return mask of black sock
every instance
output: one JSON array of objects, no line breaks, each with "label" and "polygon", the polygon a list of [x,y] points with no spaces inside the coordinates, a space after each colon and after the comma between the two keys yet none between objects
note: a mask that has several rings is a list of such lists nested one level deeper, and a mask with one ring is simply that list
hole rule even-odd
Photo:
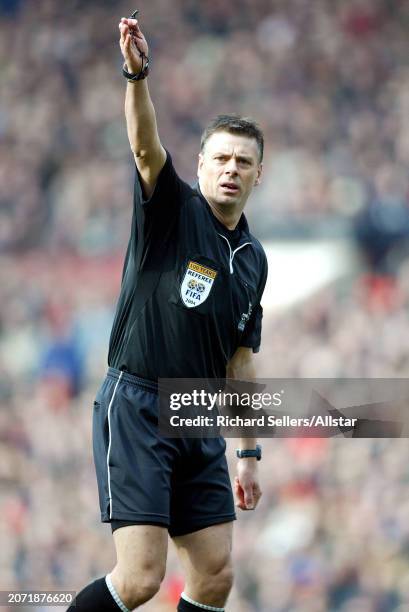
[{"label": "black sock", "polygon": [[104,577],[99,579],[88,585],[78,594],[75,601],[76,605],[73,605],[68,608],[67,612],[118,612],[120,609],[114,600],[108,588]]},{"label": "black sock", "polygon": [[199,605],[195,605],[195,603],[188,601],[182,597],[181,597],[178,604],[177,608],[177,612],[197,612],[199,611],[203,612],[206,610],[216,610],[214,611],[224,610],[224,608],[213,607],[207,605],[202,607]]}]

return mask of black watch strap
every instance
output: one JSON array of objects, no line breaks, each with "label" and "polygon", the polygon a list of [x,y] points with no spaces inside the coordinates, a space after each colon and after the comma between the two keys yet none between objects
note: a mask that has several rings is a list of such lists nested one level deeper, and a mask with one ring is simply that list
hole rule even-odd
[{"label": "black watch strap", "polygon": [[142,70],[138,73],[134,74],[127,71],[124,64],[122,71],[123,76],[130,82],[134,82],[145,79],[148,76],[150,67],[149,64],[149,58],[145,56],[143,56],[146,61],[145,65]]},{"label": "black watch strap", "polygon": [[236,454],[238,458],[245,458],[254,457],[259,461],[261,460],[262,454],[262,449],[261,445],[256,445],[256,449],[236,449]]}]

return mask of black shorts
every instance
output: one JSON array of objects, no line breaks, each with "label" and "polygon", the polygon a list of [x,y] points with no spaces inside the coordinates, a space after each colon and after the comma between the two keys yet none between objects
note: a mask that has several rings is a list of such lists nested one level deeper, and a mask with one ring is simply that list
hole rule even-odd
[{"label": "black shorts", "polygon": [[102,522],[121,521],[138,524],[155,524],[167,527],[171,536],[184,535],[212,525],[235,520],[234,502],[225,454],[225,442],[223,438],[193,439],[164,438],[158,434],[158,396],[155,384],[124,372],[109,368],[108,373],[97,394],[93,414],[93,449],[97,478]]}]

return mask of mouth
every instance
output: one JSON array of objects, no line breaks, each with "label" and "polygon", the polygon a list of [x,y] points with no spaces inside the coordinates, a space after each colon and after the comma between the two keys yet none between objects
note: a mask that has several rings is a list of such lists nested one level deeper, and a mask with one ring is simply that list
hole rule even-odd
[{"label": "mouth", "polygon": [[232,194],[236,194],[239,192],[239,188],[238,185],[232,182],[225,182],[220,184],[221,188],[226,192]]}]

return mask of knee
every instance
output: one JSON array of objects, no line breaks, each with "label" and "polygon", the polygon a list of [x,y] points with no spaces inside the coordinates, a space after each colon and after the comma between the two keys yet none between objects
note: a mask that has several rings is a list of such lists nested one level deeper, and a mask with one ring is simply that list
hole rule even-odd
[{"label": "knee", "polygon": [[152,575],[147,575],[145,576],[141,576],[129,585],[130,589],[130,595],[132,602],[131,608],[134,608],[138,605],[140,605],[151,599],[160,589],[161,581],[160,579]]},{"label": "knee", "polygon": [[219,584],[220,593],[225,595],[227,597],[229,594],[233,585],[234,576],[232,567],[229,562],[220,572],[217,577],[217,581]]},{"label": "knee", "polygon": [[152,598],[159,590],[162,579],[162,577],[152,572],[146,572],[138,575],[133,575],[129,574],[124,576],[111,574],[111,578],[119,596],[128,609],[132,609],[143,604]]},{"label": "knee", "polygon": [[230,563],[224,567],[217,577],[216,584],[218,584],[218,588],[221,595],[225,595],[226,599],[229,594],[233,585],[234,576],[233,571]]},{"label": "knee", "polygon": [[232,587],[234,578],[232,565],[230,561],[229,561],[221,565],[219,564],[206,573],[201,576],[201,581],[200,590],[205,597],[215,597],[219,600],[226,600]]}]

